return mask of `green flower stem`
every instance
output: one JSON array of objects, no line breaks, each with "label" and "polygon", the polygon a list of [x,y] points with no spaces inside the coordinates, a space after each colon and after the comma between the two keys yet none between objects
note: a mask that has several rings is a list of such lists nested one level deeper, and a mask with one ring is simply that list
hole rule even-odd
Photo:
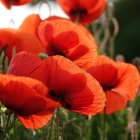
[{"label": "green flower stem", "polygon": [[80,20],[80,12],[78,12],[76,18],[75,23],[78,24],[79,24]]},{"label": "green flower stem", "polygon": [[51,120],[51,122],[50,131],[48,136],[48,140],[51,140],[52,129],[53,127],[54,115],[53,116]]},{"label": "green flower stem", "polygon": [[59,108],[57,108],[56,113],[56,140],[59,140]]},{"label": "green flower stem", "polygon": [[92,35],[94,34],[94,30],[93,32],[94,29],[92,28],[97,28],[95,26],[97,25],[93,24],[95,25],[89,24],[88,27],[87,27]]},{"label": "green flower stem", "polygon": [[114,45],[114,41],[115,37],[113,36],[109,38],[111,39],[109,41],[110,45],[110,56],[113,60],[114,58],[114,48],[115,50]]},{"label": "green flower stem", "polygon": [[45,125],[42,129],[42,134],[43,132],[42,136],[42,140],[46,140],[46,136]]},{"label": "green flower stem", "polygon": [[106,140],[106,107],[104,108],[103,121],[103,140]]},{"label": "green flower stem", "polygon": [[14,136],[14,140],[16,140],[16,113],[14,113],[13,124]]},{"label": "green flower stem", "polygon": [[4,140],[6,137],[6,133],[8,132],[8,128],[10,120],[10,114],[8,114],[6,124],[5,130],[3,135],[2,136],[1,140]]}]

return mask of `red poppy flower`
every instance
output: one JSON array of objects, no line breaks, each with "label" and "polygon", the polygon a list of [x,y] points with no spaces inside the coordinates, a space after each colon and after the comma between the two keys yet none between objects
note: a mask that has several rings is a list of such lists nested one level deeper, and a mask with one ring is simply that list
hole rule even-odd
[{"label": "red poppy flower", "polygon": [[80,23],[84,23],[85,24],[90,23],[96,19],[101,15],[105,8],[106,4],[106,0],[75,0],[77,1],[73,0],[57,0],[58,3],[67,15],[71,17],[70,18],[74,21],[79,20]]},{"label": "red poppy flower", "polygon": [[84,27],[80,25],[76,25],[70,21],[62,18],[55,17],[51,17],[46,20],[41,22],[38,29],[38,33],[39,37],[43,44],[46,48],[48,54],[51,55],[61,55],[66,57],[73,61],[78,65],[81,67],[88,67],[88,66],[93,64],[95,60],[97,55],[96,48],[96,44],[93,38],[91,40],[91,36],[90,34]]},{"label": "red poppy flower", "polygon": [[99,82],[102,86],[106,94],[107,99],[106,104],[106,114],[111,114],[109,113],[115,112],[126,107],[127,100],[133,100],[135,97],[139,87],[139,74],[137,70],[133,65],[122,62],[115,62],[109,58],[105,56],[99,56],[97,61],[96,64],[92,67],[87,69],[87,70],[95,79],[99,81]]},{"label": "red poppy flower", "polygon": [[15,47],[16,53],[17,53],[21,51],[26,51],[31,52],[35,54],[41,53],[43,52],[44,54],[45,50],[44,48],[36,36],[29,34],[28,33],[21,30],[11,29],[0,29],[0,49],[3,49],[1,48],[6,47],[5,54],[10,60],[12,56],[13,47],[14,49]]},{"label": "red poppy flower", "polygon": [[47,99],[48,90],[46,86],[42,83],[37,80],[25,77],[19,77],[11,75],[5,74],[7,75],[0,75],[0,99],[1,103],[5,105],[8,109],[10,109],[15,112],[16,112],[18,118],[26,128],[35,129],[39,128],[45,125],[51,118],[53,114],[55,108],[59,107],[61,105],[60,104],[48,98]]},{"label": "red poppy flower", "polygon": [[32,2],[32,0],[0,0],[3,5],[8,9],[10,9],[12,5],[17,6],[26,4]]},{"label": "red poppy flower", "polygon": [[35,36],[39,36],[37,34],[38,27],[41,21],[40,16],[37,14],[32,14],[28,16],[27,16],[22,23],[19,28],[20,29],[24,31],[35,35]]},{"label": "red poppy flower", "polygon": [[[90,75],[73,63],[73,62],[66,58],[62,56],[53,56],[46,58],[48,59],[41,60],[36,56],[31,54],[25,53],[19,53],[14,57],[9,66],[8,73],[14,74],[15,75],[28,76],[33,78],[38,79],[42,82],[44,82],[47,87],[49,88],[49,92],[48,96],[52,99],[61,103],[63,107],[64,107],[74,112],[78,112],[82,114],[89,115],[94,115],[103,110],[105,103],[105,95],[102,89],[97,81]],[[28,73],[24,72],[28,70]]]}]

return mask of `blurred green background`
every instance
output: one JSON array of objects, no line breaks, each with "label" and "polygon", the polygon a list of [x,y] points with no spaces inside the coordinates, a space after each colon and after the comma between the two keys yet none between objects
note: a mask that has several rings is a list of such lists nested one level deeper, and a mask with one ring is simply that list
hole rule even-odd
[{"label": "blurred green background", "polygon": [[115,16],[117,19],[119,23],[119,32],[116,38],[115,47],[115,53],[118,54],[123,54],[125,57],[126,61],[130,62],[134,57],[139,56],[140,58],[140,0],[116,0],[115,3]]}]

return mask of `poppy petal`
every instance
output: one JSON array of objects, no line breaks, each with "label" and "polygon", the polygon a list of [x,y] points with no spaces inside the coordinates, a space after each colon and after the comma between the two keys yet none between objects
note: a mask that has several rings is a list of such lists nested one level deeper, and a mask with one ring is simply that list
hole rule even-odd
[{"label": "poppy petal", "polygon": [[[56,77],[55,79],[55,75],[57,67],[59,67],[59,63],[64,63],[64,70],[67,64],[68,67],[67,61],[61,62],[61,56],[58,56],[58,59],[56,58],[57,59],[53,61],[53,57],[52,59],[49,58],[43,61],[37,56],[30,53],[24,52],[20,52],[12,59],[10,65],[9,65],[7,73],[12,74],[19,76],[26,76],[34,78],[39,80],[44,83],[46,83],[48,79],[50,82],[50,83],[54,81],[56,78],[57,83],[55,85],[55,89],[58,89],[59,87],[63,87],[63,89],[70,91],[76,90],[80,90],[85,84],[86,83],[86,79],[84,78],[83,74],[76,73],[75,75],[70,74],[66,71],[63,71],[63,67],[62,70],[60,68],[60,74],[62,73],[66,76],[61,77],[61,80],[64,81],[68,81],[67,85],[68,84],[69,85],[66,89],[65,82],[58,81],[60,80]],[[74,87],[76,86],[72,86],[75,79],[77,81],[75,82],[81,81],[81,84],[78,84],[76,88]],[[48,76],[50,76],[49,79],[48,78],[47,80]],[[57,60],[58,61],[58,65],[57,62]],[[56,72],[59,73],[59,71]],[[59,61],[60,59],[60,62]],[[47,76],[44,76],[45,75]]]},{"label": "poppy petal", "polygon": [[17,53],[21,51],[25,51],[30,52],[36,54],[41,53],[45,53],[45,49],[44,48],[36,36],[29,34],[28,33],[21,30],[11,29],[0,29],[0,48],[4,47],[2,46],[7,46],[5,53],[6,57],[7,55],[10,60],[12,56],[12,52],[15,47],[16,54]]},{"label": "poppy petal", "polygon": [[61,56],[53,56],[44,60],[46,65],[46,71],[47,79],[46,84],[49,88],[50,89],[54,89],[56,93],[56,95],[63,96],[64,100],[64,103],[62,100],[62,105],[68,109],[74,112],[78,112],[82,114],[90,115],[94,115],[103,110],[103,109],[105,105],[105,95],[99,83],[90,75],[73,63],[73,62],[66,58]]},{"label": "poppy petal", "polygon": [[[0,94],[0,99],[3,104],[9,108],[14,109],[12,110],[17,110],[23,108],[21,107],[26,107],[22,109],[26,109],[28,110],[27,106],[24,105],[29,104],[31,104],[27,102],[31,101],[32,102],[38,98],[40,102],[41,101],[42,99],[42,103],[41,102],[39,104],[43,104],[42,106],[44,108],[47,100],[47,102],[51,102],[53,103],[54,107],[58,106],[59,104],[54,101],[53,101],[50,99],[48,99],[46,97],[48,93],[48,90],[45,85],[37,80],[29,78],[23,77],[19,77],[8,75],[0,75],[0,79],[1,79],[0,83],[2,92]],[[49,103],[49,108],[53,107],[52,106],[52,105],[53,104]],[[33,110],[33,108],[29,111],[32,112]],[[33,107],[35,106],[36,110],[37,109],[35,104]],[[22,102],[21,100],[18,100],[22,98]],[[43,103],[43,102],[45,103],[44,105]]]},{"label": "poppy petal", "polygon": [[[3,104],[8,108],[24,116],[24,115],[27,116],[31,114],[33,114],[44,109],[44,107],[46,104],[45,100],[41,96],[37,95],[37,93],[33,90],[27,86],[22,83],[12,82],[10,82],[3,87],[2,86],[2,91],[0,95],[0,99]],[[35,103],[37,104],[31,104],[35,101],[39,101]],[[26,106],[26,104],[29,104],[33,106]],[[22,94],[18,94],[21,92],[22,89]],[[20,100],[22,97],[22,101]],[[28,94],[29,93],[31,94]]]},{"label": "poppy petal", "polygon": [[14,6],[19,5],[21,5],[26,4],[32,2],[32,0],[17,0],[19,1],[12,0],[8,1],[10,0],[0,0],[4,6],[8,9],[10,9],[12,5],[16,5]]},{"label": "poppy petal", "polygon": [[54,111],[55,110],[45,110],[41,112],[34,115],[26,116],[25,117],[17,115],[17,116],[20,121],[24,126],[25,127],[29,129],[38,129],[42,127],[47,124],[50,119],[52,118]]},{"label": "poppy petal", "polygon": [[64,57],[60,56],[51,56],[53,57],[48,57],[48,58],[44,60],[45,65],[46,69],[46,85],[49,86],[49,89],[55,89],[57,91],[65,91],[67,94],[67,92],[78,91],[82,90],[86,83],[86,79],[83,73],[83,71],[79,71],[78,73],[78,66],[76,66],[73,62],[69,60]]},{"label": "poppy petal", "polygon": [[[38,30],[39,36],[45,46],[49,44],[46,43],[53,43],[52,41],[54,41],[54,44],[56,43],[60,46],[57,47],[59,47],[63,46],[65,48],[69,47],[71,48],[77,45],[79,42],[77,35],[73,32],[74,24],[73,24],[67,20],[61,20],[60,18],[56,19],[49,18],[49,20],[42,21],[39,26],[39,32]],[[64,42],[62,42],[62,40],[67,40]],[[72,44],[68,46],[67,44]],[[57,36],[59,35],[60,37]],[[56,36],[57,38],[55,38]],[[56,41],[54,40],[56,39]]]},{"label": "poppy petal", "polygon": [[[42,59],[43,63],[44,72],[46,73],[40,73],[40,77],[43,77],[43,81],[50,91],[53,91],[55,95],[52,95],[51,96],[51,92],[49,92],[48,97],[54,99],[54,96],[57,98],[57,102],[60,97],[62,98],[61,104],[66,108],[75,112],[78,112],[82,114],[90,115],[94,115],[103,110],[105,103],[105,95],[101,87],[97,81],[90,75],[80,68],[78,66],[68,59],[62,56],[52,56],[43,60]],[[29,76],[33,78],[35,78],[36,69]],[[20,61],[23,65],[23,69],[25,63],[21,61]],[[34,60],[35,62],[35,59],[30,59],[28,56],[29,60]],[[31,55],[30,53],[30,57],[33,57],[32,53]],[[27,66],[28,64],[28,60],[26,64]],[[20,75],[20,72],[17,74]],[[14,64],[9,64],[12,65]],[[71,106],[70,108],[68,107]]]},{"label": "poppy petal", "polygon": [[67,15],[70,16],[70,17],[74,22],[77,18],[79,12],[80,13],[80,17],[79,22],[83,24],[88,24],[95,20],[96,19],[101,15],[104,10],[106,5],[106,1],[104,0],[85,0],[87,1],[81,0],[74,1],[72,0],[57,0],[58,3]]},{"label": "poppy petal", "polygon": [[105,101],[106,99],[105,94],[102,89],[100,85],[95,79],[91,78],[91,76],[87,74],[86,73],[87,83],[85,87],[82,91],[78,92],[74,92],[67,95],[69,97],[67,103],[71,105],[71,107],[69,108],[67,108],[74,112],[76,112],[87,115],[95,115],[100,112],[102,111],[105,106]]},{"label": "poppy petal", "polygon": [[117,68],[116,70],[115,62],[109,58],[103,55],[99,56],[98,55],[96,63],[91,67],[87,68],[87,72],[88,72],[97,80],[98,80],[101,85],[105,88],[113,87],[117,84],[117,80],[118,81],[116,77],[117,73]]},{"label": "poppy petal", "polygon": [[17,1],[13,0],[13,5],[21,5],[29,3],[33,1],[34,0],[19,0]]},{"label": "poppy petal", "polygon": [[120,110],[125,108],[127,104],[127,99],[122,96],[114,91],[108,90],[110,91],[106,91],[106,99],[107,97],[106,104],[106,108],[105,112],[106,114],[110,114],[114,112],[116,112]]},{"label": "poppy petal", "polygon": [[91,36],[90,34],[83,26],[74,24],[70,21],[66,19],[62,18],[52,17],[53,18],[49,18],[46,20],[41,22],[38,29],[38,33],[39,37],[43,44],[46,48],[48,54],[50,55],[54,55],[59,54],[64,56],[75,62],[75,63],[81,67],[85,67],[91,65],[95,62],[97,54],[96,49],[96,44],[94,40]]},{"label": "poppy petal", "polygon": [[11,7],[11,3],[6,0],[0,0],[1,3],[8,9],[12,8]]},{"label": "poppy petal", "polygon": [[40,81],[44,83],[45,83],[46,79],[44,75],[46,75],[45,72],[45,67],[43,61],[36,55],[34,55],[30,53],[25,52],[21,52],[14,56],[10,63],[8,68],[7,73],[19,76],[23,76],[32,77],[39,80]]},{"label": "poppy petal", "polygon": [[[42,122],[39,126],[38,122],[39,119],[42,119],[44,115],[46,117],[50,109],[53,114],[53,110],[56,108],[60,107],[60,104],[46,97],[48,93],[46,86],[37,80],[25,77],[19,77],[11,75],[0,75],[0,85],[1,89],[0,96],[0,101],[8,108],[14,111],[26,122],[26,117],[27,119],[27,121],[34,122],[34,125],[36,122],[36,126],[41,127],[43,126],[41,125],[45,125],[45,119],[47,124],[48,120],[47,117],[44,119],[39,121]],[[38,118],[38,119],[37,121],[37,119],[32,120],[32,116],[33,114],[34,118]],[[28,128],[34,128],[29,125]],[[49,119],[50,117],[50,113],[48,117]],[[26,125],[25,123],[25,127],[27,127]],[[34,129],[36,128],[35,126]],[[46,115],[45,113],[46,111]],[[39,117],[38,115],[39,113]]]},{"label": "poppy petal", "polygon": [[[124,108],[126,106],[127,102],[127,100],[132,100],[134,99],[136,95],[140,84],[139,75],[138,71],[135,66],[122,62],[115,62],[111,59],[106,56],[99,56],[97,59],[97,61],[93,67],[87,69],[87,70],[95,79],[99,81],[103,88],[106,94],[107,101],[106,102],[106,113],[109,114]],[[135,84],[132,84],[133,83]]]},{"label": "poppy petal", "polygon": [[28,16],[27,16],[22,23],[19,28],[20,29],[32,34],[35,34],[33,35],[37,36],[37,30],[39,25],[41,21],[41,20],[38,14],[32,14]]},{"label": "poppy petal", "polygon": [[[134,65],[125,63],[123,62],[117,62],[116,64],[118,71],[118,76],[119,82],[115,88],[114,89],[115,91],[119,93],[123,93],[124,96],[130,100],[133,100],[136,96],[136,92],[137,94],[140,84],[139,73],[137,69]],[[133,83],[135,84],[132,84]]]}]

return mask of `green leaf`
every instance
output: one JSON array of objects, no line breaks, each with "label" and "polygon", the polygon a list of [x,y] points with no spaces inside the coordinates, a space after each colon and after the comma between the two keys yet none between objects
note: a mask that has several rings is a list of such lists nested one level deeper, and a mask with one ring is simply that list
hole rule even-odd
[{"label": "green leaf", "polygon": [[0,51],[0,55],[3,53],[1,52],[5,52],[8,46],[9,45],[6,45],[2,47]]},{"label": "green leaf", "polygon": [[42,60],[50,56],[46,55],[48,54],[43,53],[39,53],[38,55]]},{"label": "green leaf", "polygon": [[4,61],[4,72],[6,73],[7,72],[9,61],[7,56]]}]

